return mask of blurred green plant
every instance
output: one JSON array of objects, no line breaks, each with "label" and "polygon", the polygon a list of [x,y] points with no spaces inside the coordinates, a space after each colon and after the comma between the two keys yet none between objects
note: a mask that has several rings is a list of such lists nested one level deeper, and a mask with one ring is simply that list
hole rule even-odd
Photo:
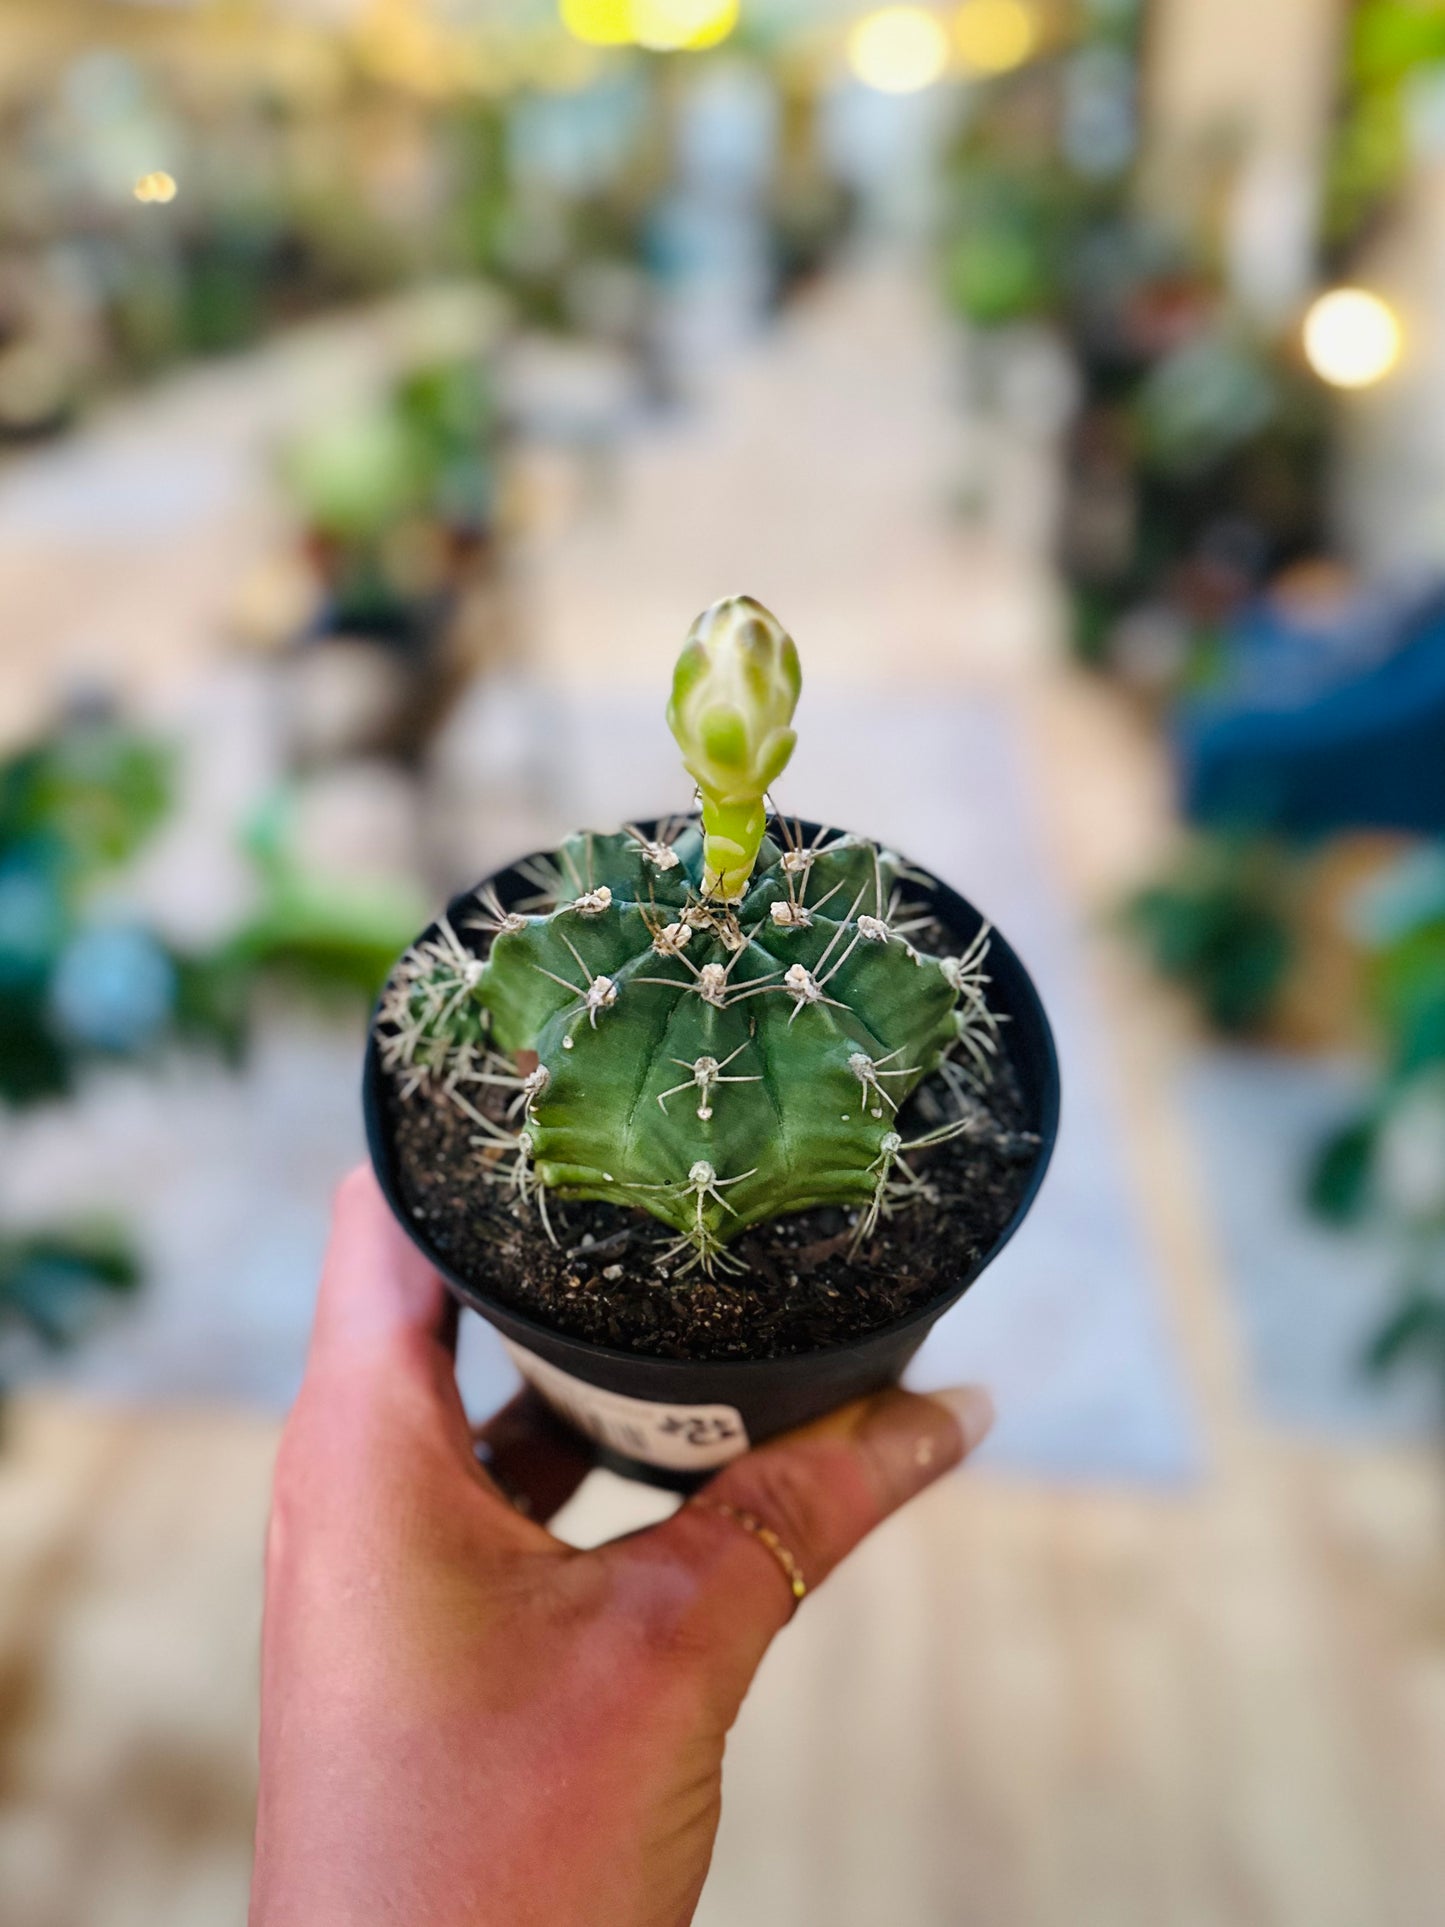
[{"label": "blurred green plant", "polygon": [[141,1266],[132,1242],[122,1228],[99,1224],[0,1237],[0,1342],[11,1333],[29,1334],[49,1349],[62,1349],[81,1337],[105,1299],[133,1292],[140,1280]]},{"label": "blurred green plant", "polygon": [[1263,1029],[1273,1014],[1296,953],[1290,909],[1295,889],[1289,852],[1271,839],[1241,835],[1196,836],[1184,845],[1171,870],[1130,899],[1123,918],[1160,974],[1189,993],[1210,1026],[1230,1036]]},{"label": "blurred green plant", "polygon": [[1365,934],[1372,947],[1370,990],[1382,1051],[1375,1087],[1362,1109],[1331,1132],[1321,1145],[1306,1179],[1310,1207],[1324,1220],[1344,1227],[1369,1223],[1381,1226],[1400,1251],[1400,1286],[1396,1306],[1374,1334],[1365,1363],[1380,1372],[1413,1358],[1437,1365],[1445,1382],[1445,846],[1435,845],[1404,858],[1364,903]]},{"label": "blurred green plant", "polygon": [[1406,181],[1415,145],[1414,121],[1428,114],[1445,83],[1445,11],[1433,0],[1357,0],[1350,14],[1342,99],[1324,175],[1323,233],[1336,255],[1346,255],[1375,229]]},{"label": "blurred green plant", "polygon": [[489,369],[478,355],[427,362],[404,373],[377,399],[335,416],[294,438],[281,454],[281,478],[307,529],[310,548],[329,595],[328,624],[333,629],[405,637],[422,628],[456,585],[460,571],[493,531],[502,425]]},{"label": "blurred green plant", "polygon": [[[237,928],[208,950],[183,950],[124,906],[123,870],[167,820],[174,801],[174,757],[167,747],[103,717],[74,718],[0,763],[0,1106],[15,1110],[71,1095],[88,1069],[102,1062],[142,1062],[179,1043],[212,1048],[234,1062],[244,1056],[257,986],[274,980],[353,999],[373,999],[416,924],[419,907],[410,891],[316,878],[290,854],[284,798],[259,817],[249,843],[258,878],[256,906]],[[132,1287],[140,1265],[123,1230],[82,1226],[0,1234],[0,1327],[25,1325],[47,1344],[67,1341],[102,1295]]]},{"label": "blurred green plant", "polygon": [[1085,232],[1089,201],[1079,182],[1055,162],[1041,155],[1030,160],[976,160],[954,180],[950,213],[951,238],[944,249],[944,290],[954,310],[975,328],[990,329],[1029,319],[1061,319],[1067,308],[1071,256]]}]

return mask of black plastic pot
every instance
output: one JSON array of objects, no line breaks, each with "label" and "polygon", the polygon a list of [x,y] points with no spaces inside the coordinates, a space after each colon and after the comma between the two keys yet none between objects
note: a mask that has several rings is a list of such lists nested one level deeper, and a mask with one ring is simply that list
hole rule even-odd
[{"label": "black plastic pot", "polygon": [[[1039,1142],[1018,1207],[986,1254],[960,1268],[955,1280],[928,1304],[859,1341],[783,1358],[752,1361],[684,1361],[645,1356],[598,1346],[560,1332],[491,1299],[452,1271],[413,1218],[401,1193],[374,1033],[368,1042],[362,1094],[369,1150],[379,1183],[397,1219],[463,1303],[482,1313],[502,1335],[520,1368],[558,1414],[591,1439],[601,1460],[631,1477],[686,1490],[709,1471],[753,1444],[897,1381],[937,1319],[955,1303],[1012,1237],[1038,1194],[1057,1138],[1060,1103],[1058,1062],[1049,1022],[1029,973],[996,930],[989,949],[990,1005],[1005,1021],[1000,1034],[1023,1096],[1026,1128]],[[946,885],[936,882],[926,896],[961,949],[985,921],[978,910]],[[512,865],[488,879],[507,907],[536,890]],[[449,905],[449,916],[463,916],[475,893],[469,892]],[[803,824],[803,836],[811,840],[818,826]]]}]

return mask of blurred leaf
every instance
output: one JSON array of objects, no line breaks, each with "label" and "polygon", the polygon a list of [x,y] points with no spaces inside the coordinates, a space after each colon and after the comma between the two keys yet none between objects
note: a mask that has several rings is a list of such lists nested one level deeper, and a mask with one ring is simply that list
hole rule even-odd
[{"label": "blurred leaf", "polygon": [[1424,1287],[1408,1291],[1397,1308],[1373,1335],[1364,1357],[1365,1369],[1374,1374],[1381,1374],[1393,1369],[1410,1357],[1422,1356],[1445,1371],[1445,1298]]},{"label": "blurred leaf", "polygon": [[131,859],[164,820],[172,801],[172,757],[163,746],[108,722],[64,724],[49,737],[0,765],[0,854],[23,845],[50,852],[51,858],[81,880]]},{"label": "blurred leaf", "polygon": [[242,972],[276,974],[323,994],[360,994],[369,1000],[378,995],[398,955],[406,948],[424,914],[412,890],[315,879],[292,872],[273,878],[265,904],[248,925],[233,938],[226,951],[228,966]]},{"label": "blurred leaf", "polygon": [[1293,961],[1296,941],[1281,906],[1289,901],[1287,860],[1282,852],[1269,842],[1230,838],[1200,838],[1184,848],[1173,872],[1139,892],[1125,908],[1125,922],[1143,942],[1158,971],[1192,993],[1208,1023],[1229,1035],[1253,1031],[1268,1022]]},{"label": "blurred leaf", "polygon": [[0,1240],[0,1327],[11,1323],[26,1328],[52,1348],[71,1344],[81,1335],[105,1297],[135,1289],[141,1270],[134,1249],[125,1234],[114,1226],[101,1224],[38,1232]]},{"label": "blurred leaf", "polygon": [[1378,1135],[1378,1121],[1372,1116],[1352,1121],[1335,1131],[1320,1147],[1307,1179],[1306,1198],[1309,1208],[1323,1220],[1342,1226],[1357,1222],[1364,1214],[1369,1198],[1373,1159]]}]

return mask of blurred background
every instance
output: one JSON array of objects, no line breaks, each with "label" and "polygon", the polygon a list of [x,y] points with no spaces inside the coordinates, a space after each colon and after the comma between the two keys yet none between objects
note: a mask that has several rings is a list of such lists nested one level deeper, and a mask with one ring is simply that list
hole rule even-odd
[{"label": "blurred background", "polygon": [[[674,653],[696,611],[724,592],[760,596],[798,636],[808,678],[785,806],[890,839],[974,898],[1023,952],[1055,1016],[1065,1071],[1065,1136],[1026,1230],[928,1343],[915,1382],[987,1379],[1002,1417],[982,1460],[878,1536],[776,1646],[736,1734],[704,1927],[1426,1925],[1445,1914],[1445,3],[1432,0],[963,0],[877,9],[819,0],[8,0],[0,33],[0,1915],[9,1927],[209,1927],[244,1919],[253,1790],[260,1548],[270,1463],[300,1366],[332,1183],[360,1154],[357,1072],[368,1003],[394,954],[452,889],[570,829],[666,812],[684,795],[659,709]],[[667,1501],[598,1473],[561,1522],[579,1544],[640,1524]],[[508,1395],[511,1367],[471,1319],[461,1373],[479,1413]]]}]

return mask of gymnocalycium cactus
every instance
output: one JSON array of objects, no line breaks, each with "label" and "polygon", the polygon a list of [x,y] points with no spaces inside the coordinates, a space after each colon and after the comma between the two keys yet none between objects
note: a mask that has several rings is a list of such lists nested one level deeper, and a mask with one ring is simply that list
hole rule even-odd
[{"label": "gymnocalycium cactus", "polygon": [[[929,956],[910,939],[936,929],[929,911],[904,905],[910,883],[927,884],[894,855],[850,833],[805,841],[779,817],[769,827],[764,795],[790,758],[800,675],[793,640],[758,602],[742,596],[715,603],[695,624],[679,660],[668,719],[702,795],[702,818],[680,817],[656,833],[579,834],[523,871],[538,894],[508,907],[488,888],[460,929],[481,934],[475,950],[445,921],[398,966],[379,1015],[383,1062],[409,1092],[424,1082],[449,1097],[476,1126],[481,1176],[535,1198],[550,1232],[548,1196],[640,1207],[676,1234],[659,1258],[677,1271],[743,1268],[725,1247],[745,1226],[827,1204],[856,1209],[862,1238],[883,1213],[923,1189],[905,1154],[971,1128],[970,1083],[988,1076],[996,1031],[985,1001],[986,930],[962,956]],[[941,1069],[957,1101],[955,1119],[905,1142],[896,1116],[921,1080]],[[503,1121],[478,1107],[488,1084],[512,1091]]]}]

